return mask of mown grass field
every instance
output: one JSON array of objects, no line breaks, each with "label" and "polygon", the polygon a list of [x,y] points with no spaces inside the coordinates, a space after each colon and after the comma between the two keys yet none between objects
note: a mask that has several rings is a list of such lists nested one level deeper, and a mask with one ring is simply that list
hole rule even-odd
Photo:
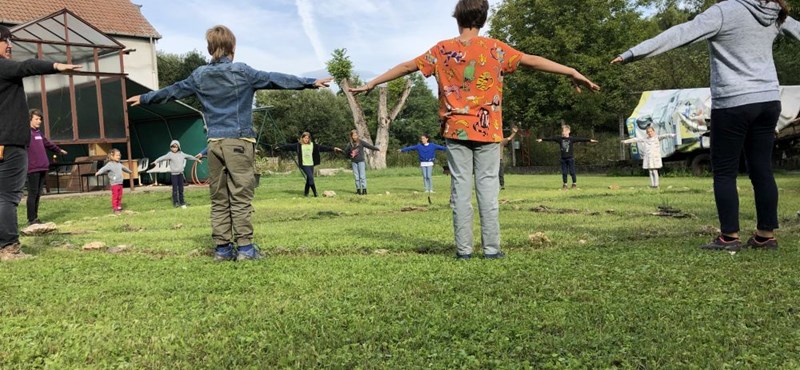
[{"label": "mown grass field", "polygon": [[[319,190],[336,190],[336,198],[302,198],[302,177],[296,174],[263,178],[254,202],[256,239],[269,258],[255,262],[214,264],[209,255],[208,195],[205,189],[187,191],[189,209],[173,209],[169,192],[126,191],[123,202],[129,214],[110,216],[110,196],[42,200],[40,217],[61,227],[56,235],[23,238],[24,250],[36,258],[0,264],[0,368],[396,368],[800,368],[800,219],[800,176],[780,175],[780,251],[745,251],[735,254],[702,252],[696,246],[710,239],[717,223],[710,178],[662,178],[662,191],[647,189],[647,177],[579,177],[580,190],[560,191],[560,175],[507,175],[506,189],[501,194],[501,228],[506,260],[455,261],[446,177],[436,175],[431,206],[427,202],[417,168],[368,172],[370,196],[355,197],[349,174],[317,179]],[[747,231],[755,225],[751,189],[741,177],[742,222]],[[81,251],[79,246],[92,241],[131,246],[122,254]],[[681,209],[693,217],[667,218],[651,215],[661,204]],[[542,231],[552,242],[536,245],[528,235]],[[541,204],[551,209],[545,213],[530,211]]]}]

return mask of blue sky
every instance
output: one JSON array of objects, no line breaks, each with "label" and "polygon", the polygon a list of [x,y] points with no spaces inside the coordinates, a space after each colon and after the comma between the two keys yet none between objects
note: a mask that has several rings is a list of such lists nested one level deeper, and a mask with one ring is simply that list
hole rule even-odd
[{"label": "blue sky", "polygon": [[[337,48],[346,48],[356,70],[381,73],[399,63],[416,57],[439,40],[457,36],[457,24],[451,16],[456,0],[450,0],[230,0],[226,1],[194,0],[132,0],[141,6],[142,13],[162,36],[157,45],[158,50],[180,54],[196,49],[206,55],[205,32],[212,25],[223,24],[232,29],[237,38],[236,60],[244,62],[257,69],[301,75],[306,73],[323,69],[333,50]],[[489,0],[493,7],[502,0]]]}]

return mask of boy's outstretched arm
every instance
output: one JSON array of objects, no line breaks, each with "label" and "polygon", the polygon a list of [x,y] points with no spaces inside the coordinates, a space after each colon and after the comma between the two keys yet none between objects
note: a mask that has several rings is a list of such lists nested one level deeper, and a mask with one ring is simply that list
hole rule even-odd
[{"label": "boy's outstretched arm", "polygon": [[414,59],[400,64],[372,80],[364,85],[354,88],[350,88],[349,91],[355,94],[363,92],[369,92],[377,86],[381,84],[410,74],[419,70],[419,69]]},{"label": "boy's outstretched arm", "polygon": [[520,62],[524,66],[539,71],[564,75],[571,78],[577,92],[581,92],[580,85],[582,85],[588,88],[592,91],[599,91],[600,87],[591,81],[576,70],[545,58],[534,55],[524,54]]}]

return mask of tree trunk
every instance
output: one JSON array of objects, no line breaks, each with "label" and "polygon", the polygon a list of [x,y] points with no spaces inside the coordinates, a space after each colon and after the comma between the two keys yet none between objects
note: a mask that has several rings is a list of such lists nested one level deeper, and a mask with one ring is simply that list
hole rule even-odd
[{"label": "tree trunk", "polygon": [[349,81],[345,79],[340,82],[340,87],[343,93],[345,94],[353,116],[355,129],[358,131],[360,137],[365,140],[371,142],[371,138],[362,107],[360,103],[349,90],[350,86]]},{"label": "tree trunk", "polygon": [[389,113],[387,100],[388,88],[384,86],[380,88],[379,106],[378,113],[378,127],[376,135],[377,146],[381,149],[378,153],[374,153],[370,158],[370,167],[376,169],[382,169],[386,168],[386,156],[388,151],[389,131],[391,125],[402,110],[410,93],[412,86],[412,82],[406,79],[406,83],[400,97],[391,112]]},{"label": "tree trunk", "polygon": [[388,149],[389,131],[391,124],[397,116],[402,110],[410,93],[412,86],[411,80],[407,80],[400,97],[397,103],[390,114],[388,108],[388,88],[384,86],[379,87],[378,126],[374,143],[369,132],[361,105],[355,97],[349,90],[349,81],[343,80],[340,85],[350,105],[354,120],[355,127],[358,132],[361,139],[369,143],[378,147],[380,151],[365,151],[365,158],[371,169],[386,169],[386,157]]}]

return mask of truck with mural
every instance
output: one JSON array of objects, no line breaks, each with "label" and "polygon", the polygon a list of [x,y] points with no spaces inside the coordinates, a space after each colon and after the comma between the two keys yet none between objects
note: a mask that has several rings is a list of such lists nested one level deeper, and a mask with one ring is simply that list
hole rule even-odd
[{"label": "truck with mural", "polygon": [[[710,131],[711,97],[709,88],[690,89],[646,91],[642,93],[639,103],[631,115],[626,121],[626,129],[629,137],[646,137],[645,129],[652,126],[658,135],[667,134],[676,134],[675,139],[661,140],[661,150],[664,161],[684,161],[696,176],[710,171]],[[782,112],[776,128],[776,155],[784,158],[788,155],[797,155],[800,144],[800,86],[781,86],[781,94]],[[631,145],[631,159],[640,160],[639,148],[635,145]]]}]

